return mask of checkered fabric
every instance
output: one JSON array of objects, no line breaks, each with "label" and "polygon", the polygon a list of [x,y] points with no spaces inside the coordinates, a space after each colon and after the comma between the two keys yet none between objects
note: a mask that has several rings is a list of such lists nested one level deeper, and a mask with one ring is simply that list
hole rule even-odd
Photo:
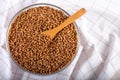
[{"label": "checkered fabric", "polygon": [[[0,0],[0,80],[120,80],[120,0]],[[25,7],[37,3],[47,3],[52,4],[58,6],[62,8],[70,14],[72,15],[74,13],[78,10],[83,7],[87,10],[87,13],[79,19],[76,22],[78,26],[80,38],[79,50],[75,58],[69,66],[65,69],[57,73],[49,75],[44,76],[42,75],[36,75],[25,71],[18,67],[11,59],[7,50],[6,44],[6,40],[8,25],[13,16],[21,9]]]}]

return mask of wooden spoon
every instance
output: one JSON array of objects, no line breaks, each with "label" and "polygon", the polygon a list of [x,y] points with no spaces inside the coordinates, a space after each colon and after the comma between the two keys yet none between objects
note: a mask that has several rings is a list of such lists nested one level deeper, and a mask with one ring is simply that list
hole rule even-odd
[{"label": "wooden spoon", "polygon": [[78,10],[76,13],[71,16],[66,20],[58,26],[53,29],[42,32],[41,34],[44,34],[50,36],[51,39],[53,39],[57,33],[63,29],[65,27],[71,23],[72,23],[77,19],[83,15],[86,11],[83,7],[82,9]]}]

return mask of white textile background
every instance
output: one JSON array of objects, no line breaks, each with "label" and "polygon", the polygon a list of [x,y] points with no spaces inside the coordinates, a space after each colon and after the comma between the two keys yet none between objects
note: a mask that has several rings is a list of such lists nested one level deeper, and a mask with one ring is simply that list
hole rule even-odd
[{"label": "white textile background", "polygon": [[[0,80],[120,80],[120,0],[0,0]],[[37,75],[26,72],[20,69],[10,58],[9,54],[6,49],[6,36],[8,25],[11,19],[16,12],[25,7],[36,3],[46,3],[53,4],[62,8],[71,14],[75,13],[78,10],[83,7],[86,8],[87,12],[84,16],[76,21],[77,24],[79,28],[80,36],[80,44],[79,51],[76,57],[72,63],[64,70],[58,73],[46,76]]]}]

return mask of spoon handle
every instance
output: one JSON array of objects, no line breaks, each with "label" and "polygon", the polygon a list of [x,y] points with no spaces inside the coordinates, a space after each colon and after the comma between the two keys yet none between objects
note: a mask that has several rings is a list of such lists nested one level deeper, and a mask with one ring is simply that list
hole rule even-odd
[{"label": "spoon handle", "polygon": [[71,23],[72,23],[77,19],[83,15],[86,11],[83,7],[82,9],[81,9],[71,16],[61,24],[57,27],[55,28],[54,29],[54,30],[56,33]]}]

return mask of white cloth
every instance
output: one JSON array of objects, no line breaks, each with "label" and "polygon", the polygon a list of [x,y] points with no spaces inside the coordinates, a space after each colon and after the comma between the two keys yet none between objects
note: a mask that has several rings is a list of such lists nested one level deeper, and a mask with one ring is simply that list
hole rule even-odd
[{"label": "white cloth", "polygon": [[[120,80],[120,47],[120,1],[118,0],[0,0],[0,80],[81,80]],[[76,21],[77,24],[79,28],[80,40],[80,44],[79,50],[77,55],[73,61],[66,69],[55,74],[45,76],[37,75],[30,73],[27,72],[21,69],[12,61],[6,48],[6,36],[8,25],[10,21],[15,14],[17,12],[21,9],[25,7],[36,3],[47,3],[55,5],[60,7],[67,11],[68,13],[72,14],[76,12],[78,10],[83,7],[86,8],[87,12],[86,14]]]}]

